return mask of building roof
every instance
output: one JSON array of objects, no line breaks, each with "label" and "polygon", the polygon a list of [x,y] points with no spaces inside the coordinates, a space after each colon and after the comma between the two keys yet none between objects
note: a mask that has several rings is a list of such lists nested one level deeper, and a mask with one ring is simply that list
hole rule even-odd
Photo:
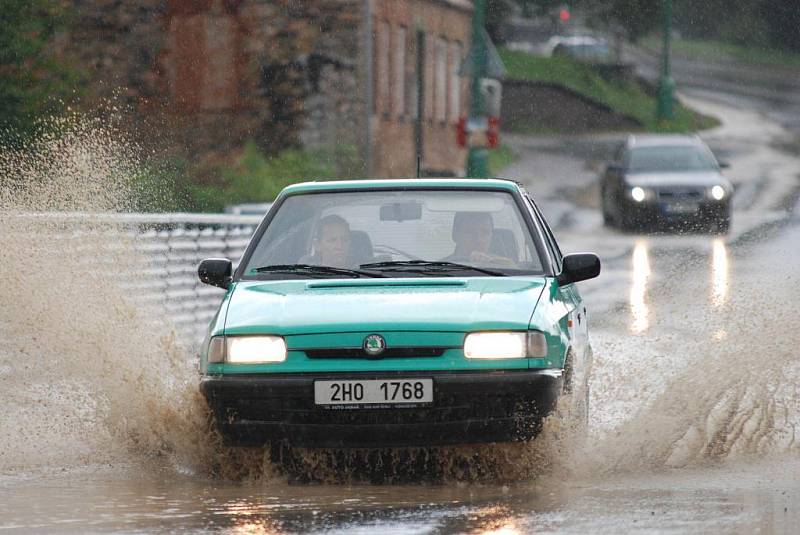
[{"label": "building roof", "polygon": [[416,189],[433,188],[476,189],[486,189],[514,191],[518,189],[516,182],[504,179],[437,178],[427,178],[425,179],[376,179],[333,181],[305,182],[288,186],[283,190],[282,194],[295,194],[313,192],[370,189]]}]

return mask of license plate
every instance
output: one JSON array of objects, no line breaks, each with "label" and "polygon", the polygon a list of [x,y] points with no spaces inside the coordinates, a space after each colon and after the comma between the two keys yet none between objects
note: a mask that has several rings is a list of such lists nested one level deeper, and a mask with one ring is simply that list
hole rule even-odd
[{"label": "license plate", "polygon": [[699,205],[692,203],[667,203],[663,205],[663,209],[666,214],[693,214],[697,212],[699,208]]},{"label": "license plate", "polygon": [[360,380],[314,381],[315,404],[320,405],[331,406],[394,405],[428,403],[433,403],[433,381],[429,378],[424,379],[394,379]]}]

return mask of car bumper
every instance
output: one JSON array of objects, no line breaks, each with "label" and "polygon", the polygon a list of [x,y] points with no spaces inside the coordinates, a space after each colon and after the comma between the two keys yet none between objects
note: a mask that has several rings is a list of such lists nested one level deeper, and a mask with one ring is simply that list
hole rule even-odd
[{"label": "car bumper", "polygon": [[[264,445],[270,442],[283,441],[302,447],[357,448],[430,446],[452,444],[525,441],[534,437],[540,429],[542,419],[554,410],[564,382],[560,370],[510,370],[486,372],[429,372],[321,374],[209,376],[202,380],[201,389],[213,411],[218,429],[228,444],[244,446]],[[333,409],[317,406],[314,402],[314,380],[394,378],[432,378],[434,386],[434,403],[412,407]]]},{"label": "car bumper", "polygon": [[730,210],[728,201],[706,201],[695,203],[678,204],[652,201],[639,203],[628,201],[625,208],[635,222],[645,224],[649,223],[658,224],[681,223],[689,221],[694,222],[712,222],[729,217]]}]

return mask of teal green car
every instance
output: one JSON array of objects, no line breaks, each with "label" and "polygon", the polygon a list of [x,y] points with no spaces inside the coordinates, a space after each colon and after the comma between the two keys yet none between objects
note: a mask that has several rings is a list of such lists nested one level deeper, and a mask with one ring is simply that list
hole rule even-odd
[{"label": "teal green car", "polygon": [[200,353],[201,387],[221,434],[230,445],[286,444],[305,447],[360,448],[524,441],[534,437],[562,394],[571,394],[570,401],[586,417],[591,350],[588,342],[587,313],[575,283],[599,275],[600,259],[590,252],[563,256],[537,205],[519,184],[507,180],[411,179],[303,183],[284,188],[254,234],[235,272],[229,259],[207,259],[197,269],[202,282],[227,289]]}]

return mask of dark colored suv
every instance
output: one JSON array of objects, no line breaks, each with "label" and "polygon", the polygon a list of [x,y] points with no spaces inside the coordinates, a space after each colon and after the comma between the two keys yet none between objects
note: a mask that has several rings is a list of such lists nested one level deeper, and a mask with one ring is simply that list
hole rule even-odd
[{"label": "dark colored suv", "polygon": [[680,135],[631,135],[620,147],[601,178],[601,204],[605,224],[627,230],[633,230],[645,227],[659,229],[688,224],[722,234],[729,232],[731,218],[732,184],[720,171],[728,165],[719,163],[709,148],[698,136]]}]

